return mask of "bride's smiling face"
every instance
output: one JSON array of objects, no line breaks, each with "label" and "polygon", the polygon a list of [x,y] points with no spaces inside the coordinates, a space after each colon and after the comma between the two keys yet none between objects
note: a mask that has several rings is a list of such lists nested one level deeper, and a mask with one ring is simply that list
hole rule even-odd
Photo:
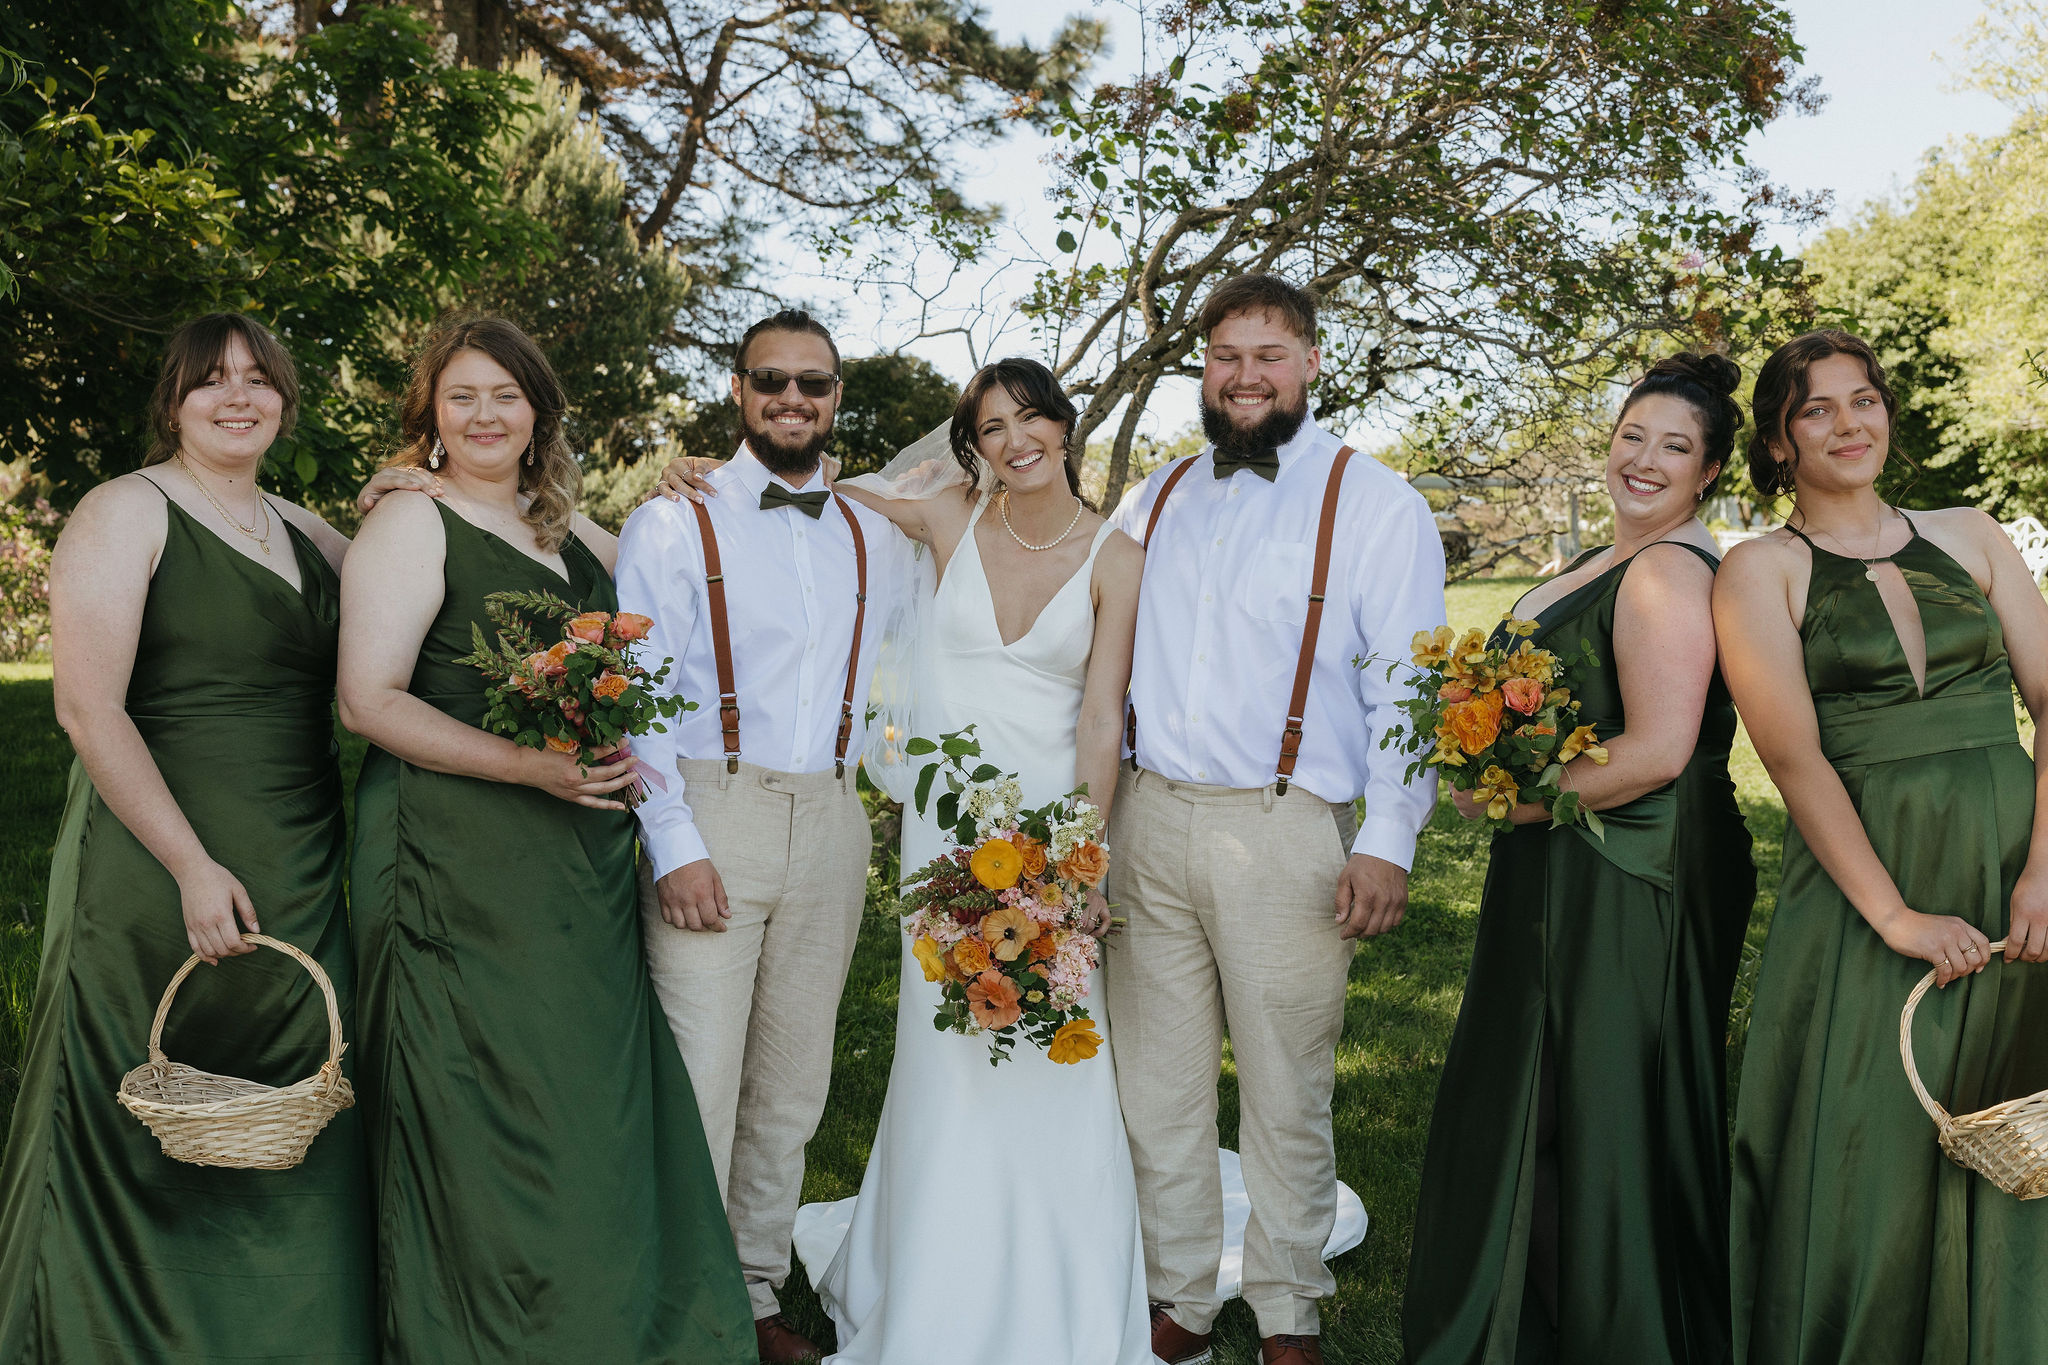
[{"label": "bride's smiling face", "polygon": [[1068,425],[1018,402],[1002,383],[991,384],[980,402],[975,439],[977,453],[986,461],[1001,484],[1015,496],[1027,495],[1052,486],[1067,487],[1064,464]]}]

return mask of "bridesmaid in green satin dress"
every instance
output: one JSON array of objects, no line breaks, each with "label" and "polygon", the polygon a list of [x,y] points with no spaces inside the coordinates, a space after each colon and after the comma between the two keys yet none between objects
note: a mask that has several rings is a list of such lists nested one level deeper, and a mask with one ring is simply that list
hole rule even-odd
[{"label": "bridesmaid in green satin dress", "polygon": [[[1799,337],[1772,355],[1758,377],[1750,467],[1758,488],[1795,496],[1786,528],[1731,553],[1714,602],[1730,689],[1790,814],[1779,900],[1755,992],[1735,1128],[1734,1315],[1737,1360],[1752,1365],[2004,1365],[2048,1360],[2048,1201],[2020,1202],[1945,1157],[1900,1065],[1897,1019],[1912,986],[1932,967],[1942,988],[1918,1010],[1914,1052],[1923,1082],[1954,1113],[2048,1088],[2048,969],[2034,965],[2048,959],[2048,827],[2038,816],[2048,745],[2031,760],[2015,734],[2013,684],[2037,720],[2048,713],[2048,607],[2018,553],[1992,518],[1970,507],[1903,514],[1876,495],[1896,403],[1867,344],[1831,330]],[[2009,937],[2004,963],[1990,964],[1989,942]]]},{"label": "bridesmaid in green satin dress", "polygon": [[378,1335],[387,1359],[445,1364],[515,1360],[731,1365],[755,1360],[751,1312],[686,1070],[650,987],[639,938],[633,821],[619,795],[633,777],[630,760],[580,771],[573,756],[522,748],[482,730],[485,679],[462,657],[490,591],[548,591],[582,609],[613,611],[615,539],[573,512],[578,470],[562,435],[563,391],[536,345],[509,323],[485,317],[444,328],[419,359],[401,415],[409,445],[401,460],[439,468],[444,502],[401,492],[369,515],[344,578],[340,694],[344,722],[375,744],[358,785],[353,907],[361,989],[360,1095],[369,1135],[379,1247]]},{"label": "bridesmaid in green satin dress", "polygon": [[[1518,604],[1515,615],[1537,620],[1536,645],[1569,654],[1590,641],[1599,665],[1577,667],[1567,679],[1610,756],[1605,767],[1582,755],[1566,766],[1567,782],[1605,822],[1604,842],[1582,827],[1553,828],[1539,804],[1515,808],[1516,829],[1495,837],[1472,964],[1433,1115],[1402,1316],[1407,1357],[1415,1365],[1498,1365],[1558,1361],[1581,1365],[1720,1365],[1728,1360],[1725,1019],[1756,882],[1727,764],[1736,718],[1718,675],[1710,602],[1717,547],[1695,514],[1728,460],[1742,416],[1731,396],[1740,374],[1726,358],[1679,355],[1659,363],[1623,404],[1605,471],[1615,513],[1616,545],[1585,554]],[[1459,811],[1471,819],[1482,810],[1458,792]]]},{"label": "bridesmaid in green satin dress", "polygon": [[[292,942],[319,960],[335,985],[345,1029],[353,1033],[353,975],[343,890],[345,836],[332,719],[339,565],[349,542],[309,511],[258,491],[255,477],[268,447],[293,424],[298,392],[291,361],[272,334],[245,316],[213,314],[172,336],[149,417],[155,440],[144,470],[113,479],[84,497],[59,539],[52,579],[57,714],[78,750],[56,845],[26,1066],[0,1175],[0,1359],[8,1362],[375,1361],[371,1324],[372,1252],[359,1114],[341,1110],[291,1171],[232,1170],[176,1163],[114,1099],[122,1074],[143,1061],[152,1017],[166,983],[191,952],[217,965],[183,984],[164,1034],[167,1055],[211,1071],[280,1084],[305,1077],[324,1060],[328,1033],[318,987],[296,962],[240,941],[241,925]],[[424,481],[397,473],[378,481],[386,489]]]}]

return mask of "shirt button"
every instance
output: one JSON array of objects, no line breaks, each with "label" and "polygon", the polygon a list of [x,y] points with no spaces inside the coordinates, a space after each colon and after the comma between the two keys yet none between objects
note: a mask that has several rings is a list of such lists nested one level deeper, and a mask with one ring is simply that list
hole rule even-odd
[{"label": "shirt button", "polygon": [[1197,662],[1206,662],[1206,653],[1199,653],[1197,656]]},{"label": "shirt button", "polygon": [[1215,546],[1221,547],[1224,543],[1224,539],[1220,537],[1215,540]]},{"label": "shirt button", "polygon": [[1213,594],[1205,594],[1203,600],[1207,603],[1213,603]]},{"label": "shirt button", "polygon": [[1198,770],[1197,775],[1199,779],[1207,780],[1208,775],[1205,770]]}]

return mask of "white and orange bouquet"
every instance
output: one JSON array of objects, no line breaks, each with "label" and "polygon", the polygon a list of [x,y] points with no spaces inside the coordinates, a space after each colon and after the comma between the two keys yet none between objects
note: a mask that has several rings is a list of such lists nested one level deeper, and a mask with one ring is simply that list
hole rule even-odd
[{"label": "white and orange bouquet", "polygon": [[1590,642],[1582,641],[1580,654],[1565,657],[1532,645],[1537,623],[1509,616],[1496,633],[1499,643],[1475,628],[1459,634],[1448,625],[1414,634],[1412,664],[1391,663],[1387,674],[1408,667],[1415,695],[1398,702],[1409,718],[1407,725],[1391,727],[1381,742],[1419,756],[1407,771],[1409,780],[1425,768],[1434,768],[1457,790],[1472,792],[1495,828],[1509,828],[1512,808],[1522,802],[1540,803],[1552,816],[1552,828],[1579,822],[1604,839],[1600,817],[1582,804],[1578,792],[1563,788],[1564,765],[1582,754],[1603,766],[1608,759],[1591,726],[1576,723],[1580,705],[1563,681],[1569,667],[1598,664]]},{"label": "white and orange bouquet", "polygon": [[[674,662],[667,658],[651,673],[634,658],[634,647],[652,627],[651,618],[631,613],[583,612],[547,592],[498,592],[485,597],[485,614],[497,631],[496,644],[487,641],[481,627],[472,623],[474,652],[455,661],[477,667],[488,681],[483,728],[527,747],[574,754],[584,767],[610,762],[630,753],[631,736],[667,731],[661,720],[695,709],[695,703],[655,692]],[[533,621],[565,619],[562,638],[547,643],[534,633]],[[645,769],[639,777],[666,790],[661,774]],[[645,794],[639,783],[626,788],[629,805]]]},{"label": "white and orange bouquet", "polygon": [[1094,1057],[1103,1043],[1082,1003],[1089,993],[1088,978],[1099,962],[1099,941],[1080,927],[1087,896],[1103,879],[1109,865],[1102,812],[1085,798],[1085,787],[1039,809],[1023,810],[1021,783],[990,764],[967,765],[981,753],[971,727],[936,740],[913,738],[905,747],[912,757],[940,756],[919,775],[914,802],[922,815],[941,774],[949,789],[937,799],[935,818],[958,846],[919,869],[903,899],[906,928],[927,981],[941,986],[942,999],[933,1022],[939,1030],[988,1035],[992,1066],[1008,1058],[1020,1036],[1039,1046],[1054,1063],[1075,1064]]}]

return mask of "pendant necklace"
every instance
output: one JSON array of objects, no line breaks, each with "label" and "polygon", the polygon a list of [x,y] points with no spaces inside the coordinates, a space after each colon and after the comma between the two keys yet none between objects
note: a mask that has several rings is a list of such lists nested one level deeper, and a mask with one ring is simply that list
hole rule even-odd
[{"label": "pendant necklace", "polygon": [[998,497],[998,512],[1001,523],[1012,539],[1027,551],[1042,552],[1057,547],[1070,535],[1078,524],[1084,507],[1080,499],[1076,496],[1074,514],[1067,527],[1058,537],[1045,544],[1034,544],[1025,540],[1016,532],[1007,515],[1009,494],[1006,488]]},{"label": "pendant necklace", "polygon": [[258,500],[261,513],[261,534],[255,527],[242,525],[182,458],[182,453],[173,457],[175,461],[224,520],[244,535],[255,541],[265,556],[272,554],[269,542],[273,530],[267,503],[259,491]]},{"label": "pendant necklace", "polygon": [[[1894,556],[1887,555],[1867,558],[1850,552],[1845,542],[1831,532],[1822,532],[1845,551],[1846,557],[1854,559],[1864,565],[1866,579],[1874,583],[1879,582],[1878,565],[1890,562]],[[1881,541],[1883,533],[1882,524],[1877,534],[1877,539]],[[1886,510],[1896,514],[1896,509],[1887,506]]]}]

